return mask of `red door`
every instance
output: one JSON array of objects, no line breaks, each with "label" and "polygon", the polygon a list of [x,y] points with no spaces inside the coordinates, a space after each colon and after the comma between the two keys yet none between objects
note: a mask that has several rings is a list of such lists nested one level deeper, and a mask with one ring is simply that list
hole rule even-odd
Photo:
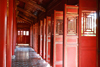
[{"label": "red door", "polygon": [[18,31],[17,40],[18,44],[24,44],[23,39],[23,30],[21,29],[19,30]]},{"label": "red door", "polygon": [[65,4],[64,19],[64,67],[78,67],[78,6],[67,5]]},{"label": "red door", "polygon": [[98,23],[97,33],[98,31],[97,35],[98,39],[97,37],[98,41],[97,39],[98,47],[98,67],[100,67],[100,44],[99,39],[100,41],[100,34],[99,36],[100,30],[100,22],[99,24],[100,20],[100,0],[98,0],[98,21],[97,25]]},{"label": "red door", "polygon": [[46,26],[46,61],[50,63],[50,52],[51,40],[51,17],[48,17],[47,15],[46,21],[47,19]]},{"label": "red door", "polygon": [[30,33],[29,29],[18,29],[17,42],[19,44],[29,44],[30,42],[30,34],[28,33]]},{"label": "red door", "polygon": [[61,11],[54,11],[54,35],[53,39],[54,37],[53,48],[53,67],[63,67],[63,12]]},{"label": "red door", "polygon": [[88,0],[79,0],[79,67],[97,67],[97,59],[96,61],[97,57],[97,53],[96,38],[96,18],[97,4],[96,0],[90,0],[92,1]]}]

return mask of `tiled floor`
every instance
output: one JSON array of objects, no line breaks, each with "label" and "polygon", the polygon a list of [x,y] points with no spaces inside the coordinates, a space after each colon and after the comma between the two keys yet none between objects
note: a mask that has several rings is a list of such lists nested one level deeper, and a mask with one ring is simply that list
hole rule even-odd
[{"label": "tiled floor", "polygon": [[44,62],[46,61],[42,59],[32,48],[28,47],[17,47],[15,51],[15,59],[12,60],[12,67],[50,67],[48,63],[46,62]]}]

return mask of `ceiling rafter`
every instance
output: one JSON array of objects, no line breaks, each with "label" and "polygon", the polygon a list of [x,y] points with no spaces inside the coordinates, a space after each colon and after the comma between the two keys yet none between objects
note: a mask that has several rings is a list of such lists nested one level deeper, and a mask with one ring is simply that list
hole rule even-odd
[{"label": "ceiling rafter", "polygon": [[28,11],[25,10],[19,7],[17,7],[18,10],[31,16],[35,18],[36,20],[37,18],[38,17]]},{"label": "ceiling rafter", "polygon": [[31,22],[32,22],[34,21],[28,18],[24,15],[20,14],[17,14],[20,16],[25,19],[26,19]]},{"label": "ceiling rafter", "polygon": [[18,0],[21,1],[30,5],[35,7],[36,8],[44,12],[46,12],[46,9],[41,6],[37,4],[35,3],[37,2],[35,2],[31,0],[32,1],[26,0]]},{"label": "ceiling rafter", "polygon": [[18,22],[23,21],[26,23],[30,23],[30,24],[32,23],[27,20],[18,16],[17,19]]},{"label": "ceiling rafter", "polygon": [[25,19],[24,19],[20,17],[17,18],[17,23],[20,22],[21,22],[32,24],[30,22]]}]

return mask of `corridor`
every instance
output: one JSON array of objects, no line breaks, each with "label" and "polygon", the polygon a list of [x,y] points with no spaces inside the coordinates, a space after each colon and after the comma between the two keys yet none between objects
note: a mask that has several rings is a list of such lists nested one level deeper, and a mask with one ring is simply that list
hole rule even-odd
[{"label": "corridor", "polygon": [[15,59],[12,60],[12,67],[50,67],[48,63],[46,62],[44,62],[46,61],[42,59],[40,55],[39,57],[39,54],[38,54],[34,51],[35,50],[29,47],[19,47],[17,46],[15,50]]},{"label": "corridor", "polygon": [[0,67],[100,67],[100,0],[0,0]]}]

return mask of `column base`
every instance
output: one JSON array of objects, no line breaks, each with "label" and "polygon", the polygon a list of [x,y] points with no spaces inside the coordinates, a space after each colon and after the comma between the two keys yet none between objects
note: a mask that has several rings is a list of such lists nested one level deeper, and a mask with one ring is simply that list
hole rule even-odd
[{"label": "column base", "polygon": [[15,55],[14,56],[13,54],[12,59],[15,59]]}]

